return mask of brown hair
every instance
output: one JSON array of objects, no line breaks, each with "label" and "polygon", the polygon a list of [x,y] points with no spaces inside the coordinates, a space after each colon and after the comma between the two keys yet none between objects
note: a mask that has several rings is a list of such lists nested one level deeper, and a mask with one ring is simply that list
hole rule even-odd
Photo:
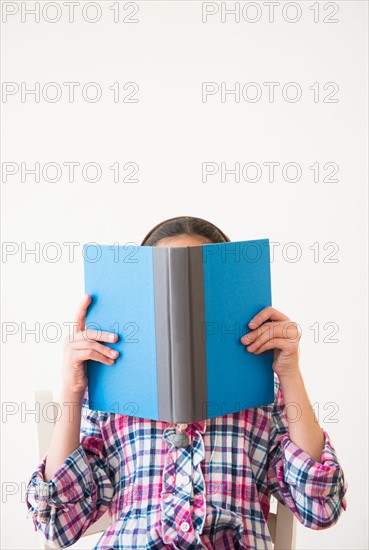
[{"label": "brown hair", "polygon": [[210,222],[201,218],[186,216],[178,216],[161,222],[151,229],[142,241],[141,246],[155,246],[162,239],[183,235],[191,235],[204,237],[212,243],[230,242],[230,239],[216,226]]}]

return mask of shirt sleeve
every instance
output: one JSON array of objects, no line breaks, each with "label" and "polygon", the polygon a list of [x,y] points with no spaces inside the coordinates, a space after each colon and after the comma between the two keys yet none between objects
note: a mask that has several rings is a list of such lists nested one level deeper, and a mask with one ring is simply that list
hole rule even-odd
[{"label": "shirt sleeve", "polygon": [[345,495],[347,490],[347,483],[328,433],[322,428],[325,440],[320,462],[313,460],[309,454],[300,448],[290,439],[283,395],[278,379],[276,374],[275,379],[276,398],[272,410],[268,457],[268,484],[269,492],[279,501],[290,509],[301,523],[307,527],[314,529],[325,529],[335,524],[347,506]]},{"label": "shirt sleeve", "polygon": [[80,446],[70,454],[48,482],[44,481],[44,475],[46,460],[46,453],[29,479],[26,490],[26,501],[28,509],[27,517],[32,517],[35,528],[43,533],[46,541],[58,548],[65,548],[76,542],[85,531],[106,512],[112,499],[114,491],[113,481],[109,476],[109,470],[104,442],[101,435],[99,417],[97,411],[90,410],[87,405],[88,401],[86,391],[82,406]]}]

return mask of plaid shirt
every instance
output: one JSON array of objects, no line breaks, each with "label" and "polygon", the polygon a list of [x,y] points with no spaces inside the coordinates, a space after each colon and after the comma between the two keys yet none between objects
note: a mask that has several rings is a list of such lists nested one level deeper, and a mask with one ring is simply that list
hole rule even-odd
[{"label": "plaid shirt", "polygon": [[334,525],[346,506],[347,483],[328,434],[324,429],[325,441],[320,463],[315,461],[289,438],[282,391],[275,374],[275,403],[190,424],[184,430],[190,442],[186,448],[175,448],[169,438],[176,432],[175,424],[122,415],[93,411],[88,408],[87,389],[83,400],[80,446],[70,454],[48,483],[43,480],[46,454],[32,475],[27,486],[28,516],[32,516],[35,527],[43,532],[45,540],[55,542],[58,547],[67,547],[77,541],[90,525],[108,510],[111,516],[111,527],[103,534],[94,549],[241,549],[272,549],[272,541],[267,525],[271,495],[287,506],[302,524],[313,529],[323,529]]}]

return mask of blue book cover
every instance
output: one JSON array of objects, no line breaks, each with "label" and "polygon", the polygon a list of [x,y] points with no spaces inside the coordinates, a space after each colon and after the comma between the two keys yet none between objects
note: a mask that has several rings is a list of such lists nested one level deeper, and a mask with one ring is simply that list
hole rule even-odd
[{"label": "blue book cover", "polygon": [[162,421],[189,423],[267,404],[274,401],[273,349],[258,355],[251,354],[240,341],[241,336],[251,331],[247,325],[253,316],[271,303],[271,277],[269,239],[208,244],[186,247],[156,247],[132,245],[85,245],[83,250],[84,262],[85,292],[91,294],[93,300],[87,312],[86,327],[117,333],[119,338],[115,344],[106,344],[119,351],[119,357],[112,367],[92,360],[87,362],[89,405],[90,409]]}]

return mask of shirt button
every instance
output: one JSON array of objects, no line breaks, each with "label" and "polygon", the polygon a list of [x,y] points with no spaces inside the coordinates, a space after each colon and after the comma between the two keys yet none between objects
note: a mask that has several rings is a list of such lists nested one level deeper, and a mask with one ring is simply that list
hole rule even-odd
[{"label": "shirt button", "polygon": [[189,439],[187,435],[181,432],[181,433],[172,434],[169,438],[175,447],[180,448],[186,448],[189,444]]},{"label": "shirt button", "polygon": [[190,526],[188,522],[187,521],[183,521],[180,526],[180,527],[183,532],[187,532],[190,528]]},{"label": "shirt button", "polygon": [[179,479],[181,485],[184,486],[188,484],[190,480],[189,476],[185,475],[183,475],[182,477],[181,475],[180,481]]}]

